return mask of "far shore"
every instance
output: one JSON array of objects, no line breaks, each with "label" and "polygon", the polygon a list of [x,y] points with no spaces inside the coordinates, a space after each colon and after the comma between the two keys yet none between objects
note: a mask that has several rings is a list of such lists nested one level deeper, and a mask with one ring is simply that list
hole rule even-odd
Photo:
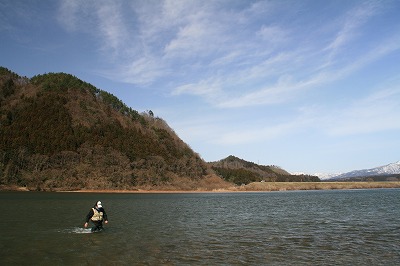
[{"label": "far shore", "polygon": [[150,190],[90,190],[66,191],[64,192],[110,193],[213,193],[258,192],[286,191],[307,190],[332,190],[365,189],[392,188],[400,188],[400,181],[394,181],[392,182],[254,182],[247,185],[239,186],[235,186],[227,188],[208,190],[203,189],[193,190],[164,190],[160,189]]},{"label": "far shore", "polygon": [[[254,182],[247,185],[227,187],[228,188],[212,189],[213,190],[200,188],[193,190],[183,190],[170,188],[164,189],[166,188],[159,187],[152,189],[135,189],[131,190],[111,189],[93,189],[71,190],[61,189],[53,190],[53,192],[84,193],[164,193],[224,193],[247,192],[260,192],[283,191],[308,190],[338,190],[361,189],[395,188],[400,188],[400,181],[365,182],[330,182],[324,181],[322,182]],[[35,191],[25,187],[8,186],[0,186],[0,191]]]}]

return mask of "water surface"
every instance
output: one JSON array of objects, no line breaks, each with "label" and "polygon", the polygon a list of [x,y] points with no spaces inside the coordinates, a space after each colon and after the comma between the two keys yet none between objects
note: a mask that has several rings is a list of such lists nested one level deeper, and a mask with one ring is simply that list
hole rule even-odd
[{"label": "water surface", "polygon": [[[260,193],[200,193],[178,194],[105,194],[18,192],[0,192],[0,265],[218,265],[400,265],[400,217],[399,213],[400,189],[372,189],[366,190],[264,192]],[[83,227],[85,216],[97,200],[101,200],[109,216],[109,222],[104,232],[92,233]]]}]

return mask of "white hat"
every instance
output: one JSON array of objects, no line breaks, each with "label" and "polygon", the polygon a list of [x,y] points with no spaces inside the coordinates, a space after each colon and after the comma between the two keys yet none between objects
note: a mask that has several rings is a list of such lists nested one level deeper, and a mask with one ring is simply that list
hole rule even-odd
[{"label": "white hat", "polygon": [[102,208],[102,204],[101,201],[98,201],[97,203],[97,207]]}]

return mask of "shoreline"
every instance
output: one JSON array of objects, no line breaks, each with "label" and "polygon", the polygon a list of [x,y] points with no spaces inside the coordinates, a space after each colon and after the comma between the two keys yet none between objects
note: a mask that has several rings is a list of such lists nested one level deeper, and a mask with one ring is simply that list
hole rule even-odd
[{"label": "shoreline", "polygon": [[171,189],[163,190],[162,188],[153,190],[138,189],[136,190],[85,190],[63,191],[61,192],[82,193],[120,193],[143,194],[157,194],[192,193],[234,193],[257,192],[291,191],[312,190],[338,190],[361,189],[397,188],[400,188],[400,181],[384,181],[380,182],[254,182],[247,185],[239,186],[233,186],[228,188],[224,188],[209,190],[204,189],[190,190],[183,190]]},{"label": "shoreline", "polygon": [[[232,193],[255,192],[293,191],[310,190],[339,190],[362,189],[398,188],[400,188],[400,181],[383,181],[381,182],[254,182],[246,185],[215,189],[209,190],[200,188],[195,190],[164,189],[161,187],[157,189],[135,189],[131,190],[115,189],[92,189],[72,190],[58,189],[51,191],[42,191],[45,192],[78,193],[110,193],[143,194],[159,194],[194,193]],[[0,186],[0,191],[33,192],[37,190],[30,190],[26,187],[8,186]]]}]

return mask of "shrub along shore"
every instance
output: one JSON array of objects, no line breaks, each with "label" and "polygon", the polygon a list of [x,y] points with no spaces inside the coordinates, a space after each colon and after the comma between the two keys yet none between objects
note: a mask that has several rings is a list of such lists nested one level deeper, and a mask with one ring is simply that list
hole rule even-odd
[{"label": "shrub along shore", "polygon": [[398,181],[388,182],[390,181],[380,182],[256,182],[248,184],[249,185],[241,186],[236,188],[237,191],[277,191],[300,190],[323,190],[346,189],[364,189],[387,188],[400,188],[400,182]]},{"label": "shrub along shore", "polygon": [[[233,192],[257,192],[280,191],[311,190],[334,190],[339,189],[343,190],[354,189],[367,189],[390,188],[400,188],[400,181],[365,182],[328,182],[254,182],[246,185],[221,188],[204,189],[204,188],[192,190],[181,190],[172,188],[154,187],[150,189],[121,190],[117,189],[113,190],[112,189],[90,190],[85,189],[81,190],[74,190],[70,191],[66,190],[59,190],[55,189],[54,191],[63,192],[97,193],[203,193],[208,192],[212,193]],[[28,191],[30,190],[24,187],[8,186],[0,186],[0,191]]]}]

